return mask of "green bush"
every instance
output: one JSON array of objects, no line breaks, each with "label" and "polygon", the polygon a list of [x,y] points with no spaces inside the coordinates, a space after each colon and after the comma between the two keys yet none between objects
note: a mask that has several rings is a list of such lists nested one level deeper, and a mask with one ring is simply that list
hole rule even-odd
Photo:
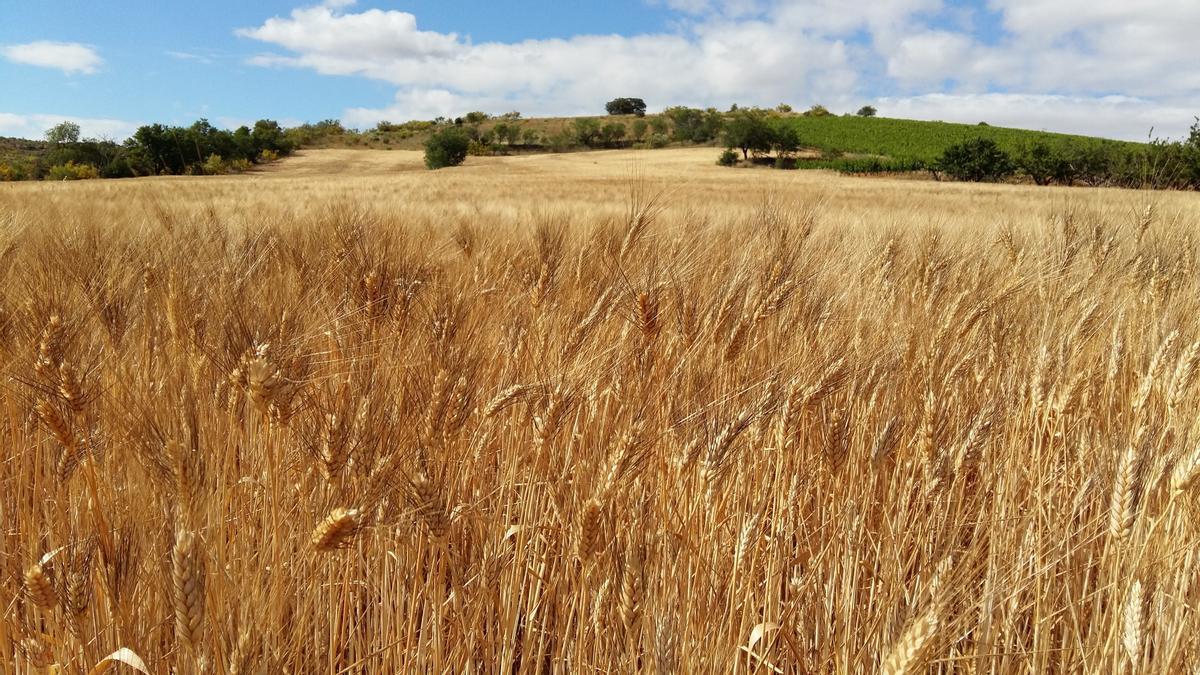
[{"label": "green bush", "polygon": [[645,138],[649,125],[645,119],[636,119],[632,125],[632,136],[634,140],[639,142]]},{"label": "green bush", "polygon": [[0,182],[20,181],[25,179],[25,174],[21,167],[0,163]]},{"label": "green bush", "polygon": [[217,154],[210,154],[201,167],[204,175],[220,175],[228,172],[228,167],[221,156]]},{"label": "green bush", "polygon": [[1010,156],[999,147],[996,142],[989,138],[978,137],[951,146],[946,149],[937,163],[938,169],[955,179],[976,182],[992,182],[1002,180],[1013,173],[1014,166]]},{"label": "green bush", "polygon": [[431,170],[460,165],[464,162],[470,148],[471,140],[461,129],[450,127],[434,134],[425,142],[425,165]]},{"label": "green bush", "polygon": [[1039,141],[1030,146],[1024,146],[1019,150],[1014,163],[1020,170],[1038,185],[1047,185],[1053,181],[1067,177],[1070,172],[1069,162],[1058,150],[1044,142]]},{"label": "green bush", "polygon": [[468,144],[467,154],[470,156],[489,156],[495,154],[493,145],[480,141],[470,140]]},{"label": "green bush", "polygon": [[738,154],[731,148],[726,148],[720,155],[716,163],[721,166],[735,166],[738,162]]},{"label": "green bush", "polygon": [[655,133],[650,136],[648,143],[649,147],[656,149],[664,148],[669,144],[670,140],[665,134]]},{"label": "green bush", "polygon": [[599,120],[592,118],[575,118],[573,121],[574,137],[575,141],[582,145],[592,147],[598,144],[601,137],[602,128]]},{"label": "green bush", "polygon": [[99,177],[99,173],[95,166],[88,164],[77,164],[72,161],[68,161],[67,163],[53,166],[48,171],[46,175],[46,179],[59,181],[66,180],[75,180],[94,179]]}]

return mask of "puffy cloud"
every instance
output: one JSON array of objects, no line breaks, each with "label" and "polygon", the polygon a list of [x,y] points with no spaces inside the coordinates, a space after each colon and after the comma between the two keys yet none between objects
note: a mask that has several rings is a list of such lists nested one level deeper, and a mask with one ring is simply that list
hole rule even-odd
[{"label": "puffy cloud", "polygon": [[28,43],[3,46],[0,51],[6,59],[18,63],[61,70],[65,73],[94,74],[104,62],[94,48],[83,44],[68,42],[36,41]]},{"label": "puffy cloud", "polygon": [[288,18],[271,18],[258,28],[240,30],[238,34],[284,48],[292,55],[266,54],[251,60],[256,65],[300,67],[331,75],[361,76],[399,85],[396,105],[374,112],[354,108],[353,118],[363,121],[375,114],[397,120],[417,113],[458,114],[468,107],[516,108],[529,113],[567,114],[593,112],[608,98],[625,95],[641,96],[658,104],[726,105],[734,101],[777,100],[802,92],[805,100],[833,98],[854,87],[857,76],[844,42],[799,30],[782,30],[773,21],[712,17],[682,32],[635,35],[584,35],[560,39],[473,43],[459,36],[419,30],[415,17],[405,12],[373,10],[350,14],[323,5],[294,10]]},{"label": "puffy cloud", "polygon": [[1200,4],[1190,0],[1151,0],[1133,5],[1122,0],[987,0],[986,7],[963,6],[938,0],[884,0],[848,5],[841,0],[646,0],[680,13],[674,30],[637,35],[580,35],[555,39],[476,43],[458,34],[421,30],[414,14],[376,9],[348,10],[349,0],[327,0],[323,4],[298,9],[237,33],[279,49],[250,60],[261,66],[307,68],[322,74],[363,77],[397,85],[395,101],[384,108],[351,108],[345,115],[351,124],[459,114],[469,109],[520,110],[528,114],[583,114],[596,112],[601,102],[615,96],[643,96],[653,108],[671,104],[726,106],[730,103],[772,105],[783,100],[800,106],[820,102],[833,109],[851,109],[889,92],[881,113],[1016,123],[1140,139],[1151,125],[1177,135],[1191,122],[1191,109],[1200,110],[1200,71],[1191,66],[1192,27],[1200,23]]},{"label": "puffy cloud", "polygon": [[[1155,137],[1179,137],[1184,135],[1194,113],[1194,108],[1124,96],[1100,96],[1092,97],[1001,93],[957,94],[936,93],[910,97],[881,98],[878,103],[879,114],[883,116],[971,123],[985,122],[994,125],[1145,141],[1153,130]],[[1164,121],[1170,121],[1164,129]]]},{"label": "puffy cloud", "polygon": [[38,139],[42,138],[46,130],[64,121],[70,121],[80,125],[82,136],[86,138],[108,138],[119,141],[129,137],[140,124],[121,120],[90,118],[84,118],[67,115],[41,114],[19,114],[0,112],[0,136]]}]

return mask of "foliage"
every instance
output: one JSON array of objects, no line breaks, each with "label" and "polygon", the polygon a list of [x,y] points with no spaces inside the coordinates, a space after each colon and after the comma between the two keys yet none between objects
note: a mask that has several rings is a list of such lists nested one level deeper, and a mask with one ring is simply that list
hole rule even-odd
[{"label": "foliage", "polygon": [[[228,162],[239,159],[254,162],[268,150],[276,156],[286,156],[293,151],[298,135],[283,130],[277,122],[270,120],[258,120],[252,129],[244,126],[232,131],[215,128],[207,120],[201,119],[189,127],[173,127],[157,124],[140,127],[126,144],[137,164],[133,169],[136,175],[155,174],[180,175],[190,173],[206,173],[205,163],[211,155],[218,155]],[[326,131],[332,133],[340,124],[323,123]]]},{"label": "foliage", "polygon": [[566,152],[574,148],[577,140],[576,133],[569,127],[560,128],[560,129],[546,138],[546,142],[551,151],[557,153]]},{"label": "foliage", "polygon": [[992,140],[987,138],[975,138],[954,145],[946,149],[936,164],[939,170],[959,180],[979,182],[984,181],[998,181],[1012,174],[1014,169],[1011,157]]},{"label": "foliage", "polygon": [[0,182],[20,181],[25,179],[25,173],[19,165],[4,163],[0,163]]},{"label": "foliage", "polygon": [[744,158],[748,158],[751,151],[757,154],[770,152],[775,141],[775,131],[764,112],[758,109],[748,108],[743,108],[729,115],[724,127],[724,141],[727,147],[741,149]]},{"label": "foliage", "polygon": [[724,116],[714,108],[703,110],[675,105],[664,110],[664,115],[673,125],[673,137],[677,142],[700,143],[707,143],[719,137],[724,124]]},{"label": "foliage", "polygon": [[639,117],[644,116],[648,107],[642,98],[617,98],[608,102],[605,107],[608,115],[635,115]]},{"label": "foliage", "polygon": [[463,118],[466,124],[478,124],[490,119],[490,115],[485,112],[479,111],[473,111],[466,114]]},{"label": "foliage", "polygon": [[832,113],[826,108],[823,105],[815,104],[803,113],[803,116],[808,117],[814,117],[819,118],[832,116]]},{"label": "foliage", "polygon": [[1070,163],[1067,157],[1060,153],[1058,149],[1042,141],[1038,141],[1028,146],[1023,146],[1016,155],[1014,161],[1016,167],[1038,185],[1046,185],[1055,180],[1063,180],[1070,172]]},{"label": "foliage", "polygon": [[645,119],[638,119],[633,122],[631,130],[631,135],[634,140],[640,142],[645,138],[649,125]]},{"label": "foliage", "polygon": [[717,165],[729,167],[737,165],[739,160],[736,152],[730,148],[726,148],[720,155],[717,161]]},{"label": "foliage", "polygon": [[776,120],[771,125],[771,146],[779,157],[787,157],[798,151],[801,145],[799,133],[794,125],[788,124],[782,120]]},{"label": "foliage", "polygon": [[432,170],[460,165],[465,161],[472,141],[467,134],[455,127],[448,127],[433,134],[425,143],[425,165]]},{"label": "foliage", "polygon": [[601,135],[601,125],[600,121],[594,118],[575,118],[573,121],[573,133],[575,142],[586,147],[592,147],[597,146]]},{"label": "foliage", "polygon": [[600,130],[600,139],[603,145],[610,147],[616,147],[626,135],[626,128],[624,124],[619,122],[611,122],[605,124]]},{"label": "foliage", "polygon": [[219,154],[211,154],[205,161],[201,167],[204,175],[219,175],[228,173],[228,166],[224,159]]},{"label": "foliage", "polygon": [[784,103],[780,103],[775,107],[775,111],[784,114],[788,114],[793,112],[793,108],[790,104]]},{"label": "foliage", "polygon": [[45,137],[48,142],[53,144],[70,143],[74,143],[79,142],[81,130],[79,124],[69,121],[65,121],[56,125],[45,131]]},{"label": "foliage", "polygon": [[52,166],[47,173],[46,179],[57,181],[95,179],[100,177],[99,171],[93,166],[89,164],[77,164],[72,161],[68,161],[68,163]]},{"label": "foliage", "polygon": [[508,145],[513,145],[519,142],[522,134],[522,128],[520,124],[513,122],[500,122],[492,129],[495,139],[499,142]]},{"label": "foliage", "polygon": [[869,105],[865,105],[859,109],[856,113],[857,116],[862,117],[876,117],[877,111],[875,107]]}]

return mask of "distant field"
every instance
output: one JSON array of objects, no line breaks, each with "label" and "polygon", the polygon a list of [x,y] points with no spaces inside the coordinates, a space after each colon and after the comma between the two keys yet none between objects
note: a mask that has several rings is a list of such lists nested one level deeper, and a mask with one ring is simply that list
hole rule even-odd
[{"label": "distant field", "polygon": [[883,118],[843,117],[811,117],[795,116],[790,121],[798,129],[803,146],[834,152],[856,153],[921,160],[929,162],[936,160],[947,147],[965,140],[981,137],[992,139],[1006,151],[1015,152],[1024,145],[1041,142],[1051,145],[1063,146],[1076,144],[1109,143],[1121,145],[1133,145],[1137,144],[1091,137],[984,125]]},{"label": "distant field", "polygon": [[[1024,146],[1039,142],[1059,147],[1101,143],[1120,145],[1135,145],[1139,144],[1092,137],[1012,128],[931,121],[849,116],[809,117],[790,114],[787,119],[798,129],[803,148],[835,154],[867,155],[903,161],[910,160],[933,162],[949,146],[968,139],[983,137],[993,139],[1006,151],[1015,152]],[[360,134],[323,139],[317,147],[339,147],[383,149],[420,149],[428,134],[366,131]],[[546,137],[571,127],[573,118],[531,118],[515,122],[525,129],[534,129]],[[843,169],[847,166],[846,159],[836,158],[802,163],[811,168]],[[625,116],[594,116],[603,123],[622,122],[629,128],[636,118]],[[480,131],[488,131],[502,120],[490,120],[480,125]],[[723,147],[719,137],[705,146]],[[658,115],[647,115],[645,119],[651,120]]]}]

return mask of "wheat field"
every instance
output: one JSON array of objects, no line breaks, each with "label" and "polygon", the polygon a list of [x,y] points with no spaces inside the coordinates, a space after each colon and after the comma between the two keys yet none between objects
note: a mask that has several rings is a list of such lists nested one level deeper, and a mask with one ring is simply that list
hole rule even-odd
[{"label": "wheat field", "polygon": [[1195,194],[966,185],[715,168],[711,149],[475,159],[460,169],[421,173],[416,152],[312,151],[250,176],[0,185],[0,408],[4,442],[0,462],[0,671],[198,673],[836,673],[1189,672],[1200,668],[1200,435],[1197,392],[1200,200]]}]

